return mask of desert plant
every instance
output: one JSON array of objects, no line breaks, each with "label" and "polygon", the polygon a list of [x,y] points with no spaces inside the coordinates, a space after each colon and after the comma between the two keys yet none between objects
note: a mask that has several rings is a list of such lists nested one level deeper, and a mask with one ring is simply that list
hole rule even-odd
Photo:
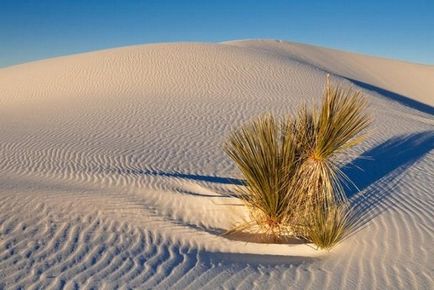
[{"label": "desert plant", "polygon": [[317,207],[306,216],[306,226],[305,238],[315,244],[318,248],[322,249],[329,250],[339,243],[345,236],[351,228],[350,209],[345,205],[332,205],[328,207]]},{"label": "desert plant", "polygon": [[305,193],[297,195],[302,199],[301,202],[308,211],[313,206],[327,207],[341,204],[347,201],[343,185],[350,181],[340,169],[342,157],[348,154],[348,149],[360,143],[364,137],[361,133],[369,126],[370,118],[365,114],[366,102],[361,93],[351,88],[347,89],[333,86],[327,80],[322,104],[320,108],[309,111],[305,108],[300,111],[296,120],[293,132],[296,136],[300,158],[304,161],[300,163],[296,178],[297,182],[296,188]]},{"label": "desert plant", "polygon": [[246,180],[246,186],[239,188],[241,197],[250,210],[253,224],[259,226],[263,233],[270,235],[272,239],[277,240],[286,232],[290,232],[289,228],[291,215],[293,214],[291,200],[288,195],[290,186],[290,177],[296,169],[296,148],[290,130],[292,126],[290,119],[285,123],[279,123],[271,114],[262,116],[232,133],[228,141],[225,145],[225,151],[235,162]]},{"label": "desert plant", "polygon": [[366,102],[359,91],[332,86],[327,78],[321,108],[309,110],[304,105],[295,118],[286,118],[280,122],[269,113],[233,132],[225,145],[225,151],[235,162],[246,180],[246,187],[240,187],[241,197],[250,210],[253,220],[242,227],[255,226],[278,240],[285,235],[302,237],[316,243],[323,248],[334,245],[342,238],[345,231],[347,219],[343,216],[343,208],[348,211],[347,199],[344,190],[344,183],[350,181],[340,169],[340,158],[348,153],[348,149],[360,143],[363,139],[362,133],[370,123],[369,117],[364,113]]}]

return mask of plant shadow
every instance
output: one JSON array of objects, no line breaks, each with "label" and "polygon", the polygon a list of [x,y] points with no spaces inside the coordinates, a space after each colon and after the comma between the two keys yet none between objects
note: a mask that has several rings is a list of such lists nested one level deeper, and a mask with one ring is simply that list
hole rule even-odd
[{"label": "plant shadow", "polygon": [[271,237],[266,235],[267,234],[253,233],[245,232],[243,231],[239,232],[235,231],[235,232],[228,234],[223,235],[229,240],[248,242],[262,243],[267,244],[273,243],[278,244],[289,244],[293,245],[298,244],[306,244],[306,240],[299,239],[292,237],[284,237],[280,240],[278,241],[274,241]]},{"label": "plant shadow", "polygon": [[[350,235],[361,229],[373,219],[393,205],[389,201],[395,187],[402,176],[402,173],[427,154],[434,149],[434,130],[421,132],[393,137],[363,153],[349,164],[345,165],[342,170],[356,186],[347,186],[347,196],[353,209],[350,223],[352,227]],[[237,178],[212,176],[185,173],[143,169],[119,169],[118,173],[126,174],[159,176],[176,178],[227,185],[245,185],[245,181]],[[265,238],[260,235],[240,233],[242,234],[225,237],[231,240],[260,242]],[[219,228],[212,228],[181,222],[185,226],[208,232],[208,233],[221,236],[226,231]],[[181,193],[201,197],[220,197],[223,195],[205,195],[198,192],[176,189]],[[299,240],[295,239],[287,242],[290,244],[298,244],[304,242]],[[238,197],[235,195],[227,195],[227,197]],[[179,221],[172,221],[178,224]]]},{"label": "plant shadow", "polygon": [[[425,131],[422,132],[398,136],[392,138],[381,144],[376,146],[365,152],[342,169],[342,170],[358,188],[351,186],[347,188],[347,195],[353,209],[352,223],[354,223],[355,230],[361,228],[388,208],[388,200],[401,177],[402,173],[434,148],[434,131]],[[376,183],[381,179],[381,183]]]},{"label": "plant shadow", "polygon": [[154,176],[171,177],[181,179],[186,179],[192,181],[197,181],[215,183],[221,184],[236,185],[245,185],[244,181],[240,179],[228,177],[224,177],[212,176],[196,174],[183,173],[174,171],[175,172],[167,172],[158,170],[138,169],[118,169],[117,172],[121,174],[125,174],[142,175]]}]

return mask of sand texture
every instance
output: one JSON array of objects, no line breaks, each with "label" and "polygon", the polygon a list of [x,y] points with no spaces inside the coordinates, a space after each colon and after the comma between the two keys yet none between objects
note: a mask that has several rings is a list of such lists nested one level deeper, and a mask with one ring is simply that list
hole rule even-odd
[{"label": "sand texture", "polygon": [[[0,69],[0,288],[51,289],[110,289],[114,288],[197,289],[433,289],[434,191],[434,66],[415,64],[287,42],[250,40],[225,42],[220,44],[178,43],[132,46],[44,60]],[[302,103],[316,103],[320,100],[327,72],[331,73],[333,81],[363,90],[369,102],[369,111],[375,120],[368,140],[354,150],[353,166],[343,168],[361,190],[350,190],[348,194],[361,220],[354,232],[330,253],[315,250],[311,245],[293,243],[284,245],[245,242],[255,237],[246,236],[224,237],[220,235],[249,215],[232,192],[241,177],[234,165],[223,152],[222,144],[231,130],[261,113],[269,111],[279,114],[294,113]]]}]

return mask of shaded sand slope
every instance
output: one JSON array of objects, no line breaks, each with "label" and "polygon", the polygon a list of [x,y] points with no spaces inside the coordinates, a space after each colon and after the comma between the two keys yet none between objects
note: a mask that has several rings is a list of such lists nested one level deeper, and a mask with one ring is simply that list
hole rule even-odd
[{"label": "shaded sand slope", "polygon": [[[51,59],[0,69],[0,287],[36,286],[73,289],[77,287],[204,288],[275,288],[432,289],[432,246],[434,222],[432,189],[434,185],[434,125],[432,109],[434,96],[434,68],[296,44],[267,41],[241,41],[219,44],[182,43],[135,46]],[[220,234],[248,216],[231,192],[241,177],[220,148],[232,128],[263,112],[270,111],[280,114],[294,112],[299,105],[320,100],[326,72],[334,73],[334,81],[362,88],[366,92],[375,121],[371,139],[355,149],[355,165],[365,168],[364,172],[351,167],[345,168],[362,191],[350,190],[351,199],[363,221],[358,224],[357,231],[331,253],[323,253],[303,244],[273,245],[245,242],[246,237],[223,238]],[[377,161],[366,160],[367,155]]]},{"label": "shaded sand slope", "polygon": [[434,89],[431,83],[434,77],[434,65],[429,65],[415,64],[406,62],[362,55],[341,51],[308,45],[278,41],[247,41],[239,41],[227,42],[228,44],[255,49],[270,53],[272,55],[279,55],[285,57],[315,66],[353,81],[357,85],[374,93],[378,93],[382,96],[420,110],[434,114]]}]

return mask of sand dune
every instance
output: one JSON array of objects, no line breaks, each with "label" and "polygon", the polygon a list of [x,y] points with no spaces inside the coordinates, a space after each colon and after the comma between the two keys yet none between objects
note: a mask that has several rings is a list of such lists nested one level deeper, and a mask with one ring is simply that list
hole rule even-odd
[{"label": "sand dune", "polygon": [[[265,288],[324,289],[431,289],[434,221],[432,189],[434,185],[434,67],[285,42],[252,40],[227,42],[219,44],[181,43],[134,46],[51,59],[0,69],[0,288],[34,287],[53,288],[117,288],[121,286],[142,288],[239,289]],[[243,237],[223,238],[220,234],[248,215],[231,192],[240,177],[232,163],[223,153],[221,145],[232,128],[263,112],[270,111],[280,114],[292,112],[302,103],[319,101],[327,71],[332,73],[334,81],[359,88],[366,93],[375,121],[370,139],[354,150],[359,157],[352,161],[366,171],[344,168],[362,191],[349,192],[351,199],[363,221],[352,235],[330,253],[324,253],[304,244],[276,245],[245,241]]]}]

